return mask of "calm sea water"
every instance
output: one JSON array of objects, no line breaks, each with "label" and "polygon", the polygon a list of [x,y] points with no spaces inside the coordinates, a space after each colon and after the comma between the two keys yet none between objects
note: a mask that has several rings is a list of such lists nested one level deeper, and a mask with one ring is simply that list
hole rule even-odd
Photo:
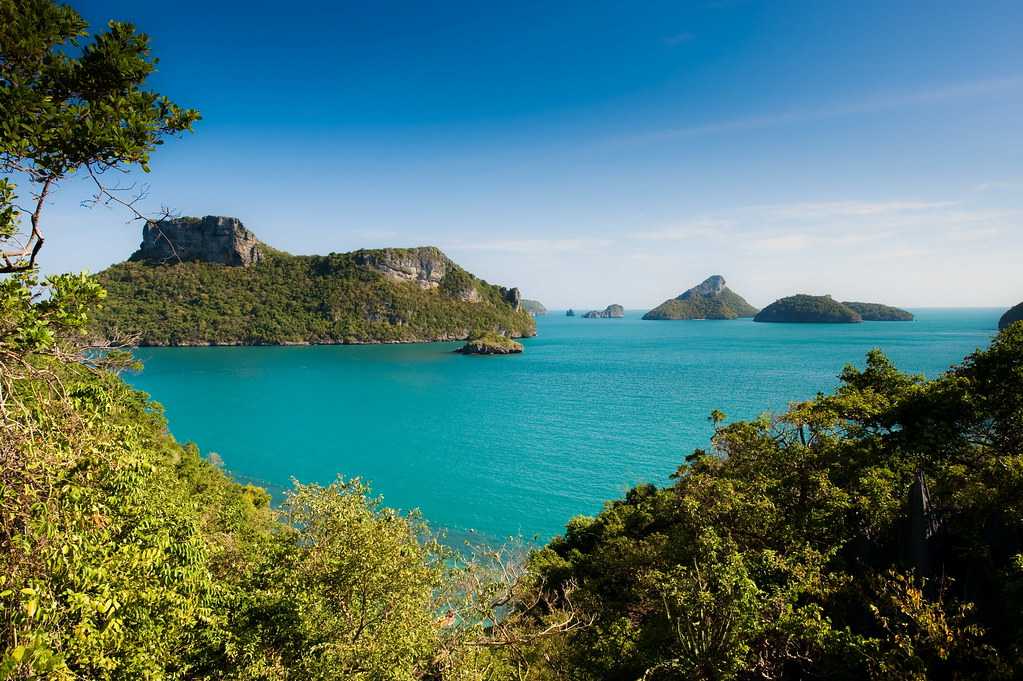
[{"label": "calm sea water", "polygon": [[934,376],[991,340],[1001,309],[921,309],[915,322],[847,325],[754,324],[750,320],[659,322],[641,320],[639,311],[617,320],[568,318],[557,312],[538,320],[538,337],[526,341],[526,353],[511,357],[464,357],[451,352],[458,344],[362,346],[142,349],[137,352],[147,368],[129,381],[165,405],[172,431],[179,440],[196,442],[204,452],[218,452],[234,475],[280,490],[292,479],[327,483],[339,474],[368,480],[389,506],[420,508],[429,522],[458,534],[471,528],[490,538],[517,534],[544,539],[558,532],[574,514],[590,514],[637,482],[664,483],[691,449],[706,445],[711,429],[705,417],[717,407],[733,418],[749,418],[835,387],[839,371],[848,361],[862,366],[866,351],[879,346],[903,369]]}]

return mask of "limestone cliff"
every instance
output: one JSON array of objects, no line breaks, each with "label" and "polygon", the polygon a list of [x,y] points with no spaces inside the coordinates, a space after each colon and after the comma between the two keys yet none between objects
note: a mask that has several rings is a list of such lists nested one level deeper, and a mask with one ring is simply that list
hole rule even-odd
[{"label": "limestone cliff", "polygon": [[218,216],[206,216],[202,218],[187,217],[147,223],[143,229],[143,239],[138,250],[131,256],[130,260],[157,264],[164,263],[199,261],[234,266],[248,266],[259,262],[262,257],[261,245],[252,232],[245,228],[237,218]]}]

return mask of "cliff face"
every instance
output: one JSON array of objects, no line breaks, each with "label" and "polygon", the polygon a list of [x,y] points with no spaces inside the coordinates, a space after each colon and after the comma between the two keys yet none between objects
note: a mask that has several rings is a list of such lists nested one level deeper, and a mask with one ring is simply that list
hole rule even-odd
[{"label": "cliff face", "polygon": [[692,287],[675,298],[668,300],[645,314],[643,319],[648,320],[726,319],[734,319],[740,317],[752,317],[757,313],[757,309],[749,305],[747,301],[727,287],[725,280],[721,275],[712,275],[696,286]]},{"label": "cliff face", "polygon": [[142,247],[126,262],[112,266],[97,276],[108,292],[107,304],[94,316],[93,329],[98,339],[137,335],[142,345],[225,345],[406,342],[458,340],[490,332],[509,337],[534,336],[534,319],[522,309],[519,289],[492,285],[466,271],[435,247],[376,249],[316,256],[292,256],[264,245],[235,218],[209,218],[173,221],[145,227]]},{"label": "cliff face", "polygon": [[253,233],[246,229],[237,218],[217,216],[206,216],[202,218],[185,218],[147,223],[143,229],[143,239],[139,249],[129,259],[156,264],[195,261],[217,263],[232,266],[248,266],[258,262],[262,259],[261,245]]}]

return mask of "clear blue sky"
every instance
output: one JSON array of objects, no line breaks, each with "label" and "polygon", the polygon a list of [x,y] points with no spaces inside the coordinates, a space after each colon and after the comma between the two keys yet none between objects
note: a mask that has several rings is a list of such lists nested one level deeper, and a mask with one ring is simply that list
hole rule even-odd
[{"label": "clear blue sky", "polygon": [[[552,307],[650,307],[716,272],[758,306],[797,290],[907,305],[1009,305],[1023,298],[1023,2],[742,2],[360,2],[140,2],[88,0],[73,3],[96,27],[109,18],[131,20],[150,35],[160,63],[153,87],[204,115],[194,135],[168,142],[154,157],[150,206],[166,204],[186,215],[236,215],[265,242],[295,253],[323,253],[365,247],[434,244],[487,280],[515,286]],[[100,269],[136,248],[140,231],[115,210],[79,208],[86,185],[66,185],[50,210],[46,270]]]}]

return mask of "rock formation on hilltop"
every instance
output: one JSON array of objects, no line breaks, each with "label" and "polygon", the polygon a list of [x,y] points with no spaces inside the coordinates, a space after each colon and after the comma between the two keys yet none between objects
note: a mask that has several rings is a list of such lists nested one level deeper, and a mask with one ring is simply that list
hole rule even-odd
[{"label": "rock formation on hilltop", "polygon": [[262,257],[261,245],[252,232],[245,228],[236,217],[206,216],[202,218],[188,217],[148,223],[143,227],[143,239],[138,250],[131,256],[130,260],[160,264],[165,263],[198,261],[235,266],[248,266],[259,262]]},{"label": "rock formation on hilltop", "polygon": [[675,298],[667,300],[644,315],[642,319],[649,320],[729,319],[744,317],[753,317],[758,311],[740,296],[728,288],[722,275],[712,275],[698,285],[689,289]]},{"label": "rock formation on hilltop", "polygon": [[621,305],[615,304],[611,304],[601,311],[591,310],[583,315],[584,318],[624,318],[624,309]]},{"label": "rock formation on hilltop", "polygon": [[830,295],[816,296],[801,294],[779,299],[759,312],[754,318],[754,322],[805,323],[856,323],[864,321],[856,311],[833,299]]},{"label": "rock formation on hilltop", "polygon": [[877,303],[869,303],[849,301],[843,301],[842,304],[858,313],[864,321],[914,321],[914,315],[903,309]]},{"label": "rock formation on hilltop", "polygon": [[93,317],[93,333],[100,339],[138,335],[141,345],[226,345],[406,342],[460,340],[487,333],[511,337],[536,335],[533,317],[521,309],[520,290],[488,284],[460,267],[435,247],[373,249],[322,256],[292,256],[264,245],[235,218],[205,217],[150,224],[144,228],[142,247],[128,261],[114,265],[97,276],[109,293],[105,305]]},{"label": "rock formation on hilltop", "polygon": [[1014,322],[1023,321],[1023,301],[1007,311],[1000,319],[998,326],[999,330],[1006,328]]}]

